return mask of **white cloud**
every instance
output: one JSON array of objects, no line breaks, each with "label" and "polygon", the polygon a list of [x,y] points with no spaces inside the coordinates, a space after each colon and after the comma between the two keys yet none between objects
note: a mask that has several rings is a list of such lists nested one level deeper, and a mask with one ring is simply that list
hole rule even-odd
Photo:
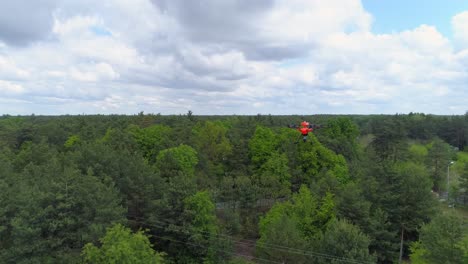
[{"label": "white cloud", "polygon": [[369,31],[372,19],[371,15],[365,11],[359,0],[334,0],[328,1],[312,0],[290,0],[286,1],[276,1],[275,7],[272,11],[265,15],[265,19],[260,24],[260,34],[264,34],[267,38],[290,42],[310,42],[315,39],[326,36],[332,33],[348,31]]},{"label": "white cloud", "polygon": [[468,49],[468,11],[466,11],[455,15],[452,19],[452,25],[454,33],[455,40],[457,41],[457,46],[458,44],[461,49]]},{"label": "white cloud", "polygon": [[29,77],[30,77],[30,73],[28,71],[17,66],[15,62],[10,59],[6,57],[2,57],[0,54],[0,78],[13,79],[25,79]]},{"label": "white cloud", "polygon": [[[36,110],[65,113],[132,113],[139,112],[184,113],[189,109],[200,114],[312,113],[353,113],[421,111],[447,113],[447,105],[456,106],[467,105],[466,92],[468,58],[467,11],[452,18],[456,41],[449,40],[434,27],[425,25],[390,34],[376,34],[372,32],[372,15],[365,11],[360,0],[257,0],[196,1],[168,0],[134,0],[72,1],[64,0],[50,6],[47,12],[52,22],[47,38],[31,37],[34,43],[27,46],[16,46],[10,41],[0,46],[0,92],[19,102],[28,101],[27,106],[18,106],[19,112],[28,114]],[[17,25],[19,30],[25,25]]]},{"label": "white cloud", "polygon": [[8,81],[0,80],[0,96],[1,94],[6,95],[19,94],[23,93],[25,89],[19,84],[12,82]]},{"label": "white cloud", "polygon": [[84,65],[78,68],[73,66],[70,70],[70,77],[74,80],[84,82],[93,82],[109,80],[114,80],[119,78],[119,74],[116,72],[114,70],[109,64],[105,63],[100,63],[93,65]]}]

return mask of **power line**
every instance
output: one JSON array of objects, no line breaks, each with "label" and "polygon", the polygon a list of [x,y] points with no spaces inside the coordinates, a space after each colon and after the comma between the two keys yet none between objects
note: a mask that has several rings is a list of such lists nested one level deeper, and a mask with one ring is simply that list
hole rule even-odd
[{"label": "power line", "polygon": [[[262,261],[278,264],[282,264],[281,262],[265,259],[247,255],[236,253],[220,249],[215,248],[213,249],[218,251],[243,257],[256,259]],[[179,243],[196,246],[204,248],[209,249],[208,247],[195,243],[194,243],[183,241],[178,240],[171,238],[156,235],[152,235],[155,237],[174,242]]]},{"label": "power line", "polygon": [[[245,239],[241,239],[249,242],[242,242],[238,239],[233,239],[233,237],[228,235],[222,234],[216,234],[217,239],[223,239],[227,240],[228,239],[236,243],[241,244],[252,246],[259,246],[263,248],[266,248],[283,251],[283,252],[301,255],[306,256],[323,258],[333,260],[349,263],[371,263],[369,262],[358,261],[353,259],[336,256],[327,254],[309,251],[302,250],[283,246],[251,240]],[[171,223],[166,223],[162,221],[154,220],[156,222],[162,223],[176,227],[181,228],[180,226],[174,225]],[[170,230],[177,232],[182,232],[189,235],[192,234],[188,231],[184,230]],[[210,236],[214,236],[214,234],[204,231],[197,231],[200,233],[205,233]],[[158,226],[153,224],[152,226],[155,227],[164,228],[164,226]],[[227,238],[219,238],[219,236],[225,237]],[[148,224],[147,222],[144,223]]]},{"label": "power line", "polygon": [[[247,245],[252,246],[258,246],[262,248],[268,249],[279,250],[284,252],[293,254],[313,257],[339,261],[341,262],[358,264],[365,263],[371,263],[343,257],[310,251],[303,250],[274,244],[262,242],[246,239],[234,239],[232,236],[224,234],[213,234],[209,232],[205,231],[196,231],[199,233],[204,233],[211,237],[216,236],[217,239],[222,239],[231,241],[235,243]],[[180,230],[169,230],[176,232],[184,233],[188,235],[194,236],[194,234],[187,230],[181,230],[182,228],[183,227],[159,220],[152,220],[156,222],[167,225],[167,226],[158,225],[153,223],[149,223],[145,221],[141,221],[139,222],[145,224],[148,226],[160,228],[165,228],[169,226],[179,228]],[[244,240],[248,242],[242,242],[241,240]],[[143,220],[143,218],[137,218]]]}]

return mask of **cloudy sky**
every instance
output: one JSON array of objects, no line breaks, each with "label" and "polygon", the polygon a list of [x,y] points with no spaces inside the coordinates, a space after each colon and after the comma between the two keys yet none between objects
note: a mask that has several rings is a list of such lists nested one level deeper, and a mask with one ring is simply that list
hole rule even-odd
[{"label": "cloudy sky", "polygon": [[134,114],[141,111],[148,113],[177,114],[191,110],[196,114],[353,114],[422,112],[437,114],[464,114],[468,109],[468,1],[462,0],[361,0],[99,0],[5,0],[0,2],[0,114],[106,114],[115,113]]}]

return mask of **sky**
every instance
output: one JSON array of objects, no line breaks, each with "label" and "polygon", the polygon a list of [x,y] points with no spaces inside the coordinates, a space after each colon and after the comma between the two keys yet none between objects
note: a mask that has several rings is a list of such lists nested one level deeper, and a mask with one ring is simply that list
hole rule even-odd
[{"label": "sky", "polygon": [[432,114],[464,114],[468,109],[468,0],[435,1],[411,0],[255,0],[100,0],[7,0],[0,2],[0,114],[23,115],[102,114],[134,114],[139,113],[184,114],[191,110],[195,115],[310,114],[388,114],[418,112]]}]

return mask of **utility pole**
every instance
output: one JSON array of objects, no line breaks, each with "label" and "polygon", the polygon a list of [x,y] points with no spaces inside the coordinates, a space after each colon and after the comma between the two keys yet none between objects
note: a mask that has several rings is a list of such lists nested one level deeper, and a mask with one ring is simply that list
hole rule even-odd
[{"label": "utility pole", "polygon": [[401,235],[400,248],[399,263],[400,264],[402,263],[403,248],[404,236],[404,227],[405,226],[401,225]]},{"label": "utility pole", "polygon": [[449,208],[450,206],[450,200],[449,196],[450,186],[450,165],[454,164],[454,161],[450,161],[450,162],[447,167],[447,201]]}]

